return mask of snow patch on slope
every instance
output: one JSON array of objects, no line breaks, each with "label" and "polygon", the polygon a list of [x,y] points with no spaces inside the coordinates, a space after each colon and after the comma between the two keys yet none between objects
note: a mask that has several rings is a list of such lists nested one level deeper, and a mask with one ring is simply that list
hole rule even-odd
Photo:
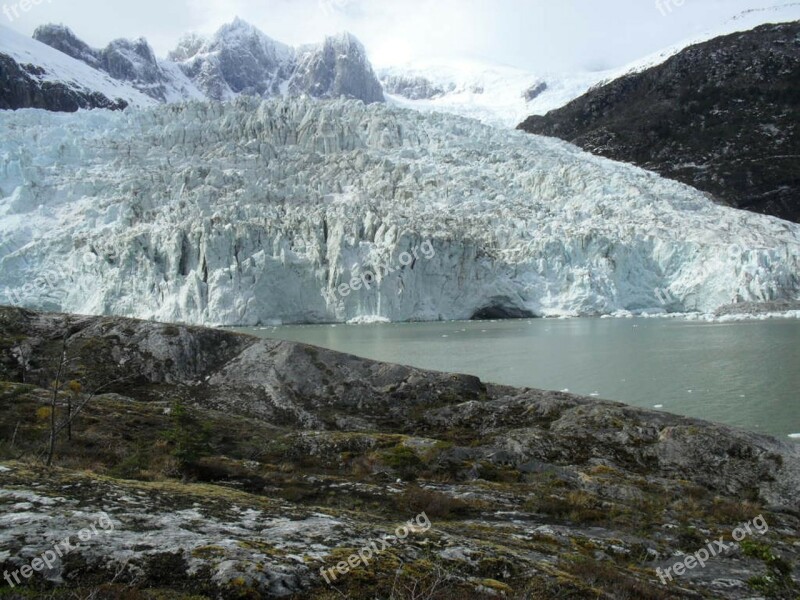
[{"label": "snow patch on slope", "polygon": [[[378,75],[384,87],[388,101],[396,106],[428,112],[443,112],[475,119],[487,124],[510,128],[515,127],[531,114],[544,114],[550,110],[560,107],[586,92],[605,75],[594,73],[568,75],[553,73],[536,74],[517,68],[477,61],[431,59],[412,62],[402,66],[379,69]],[[397,89],[405,81],[425,82],[428,88],[433,90],[432,97],[410,99]],[[530,101],[526,99],[526,92],[540,88],[543,83],[544,89]]]}]

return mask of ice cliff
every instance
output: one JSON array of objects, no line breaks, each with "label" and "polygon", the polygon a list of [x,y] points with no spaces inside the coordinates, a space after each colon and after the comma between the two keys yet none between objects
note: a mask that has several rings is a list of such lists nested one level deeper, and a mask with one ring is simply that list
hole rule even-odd
[{"label": "ice cliff", "polygon": [[[423,320],[471,318],[476,315],[591,315],[630,311],[710,311],[734,301],[797,299],[800,291],[800,225],[717,205],[695,190],[634,167],[591,155],[558,140],[500,130],[455,116],[420,113],[355,101],[268,100],[240,98],[230,104],[201,103],[67,115],[30,110],[3,113],[0,123],[0,301],[75,313],[110,314],[217,325],[345,321],[354,319]],[[371,269],[381,282],[339,296],[333,291]],[[430,241],[435,251],[400,267],[400,256]],[[377,266],[382,264],[398,267],[391,275]]]}]

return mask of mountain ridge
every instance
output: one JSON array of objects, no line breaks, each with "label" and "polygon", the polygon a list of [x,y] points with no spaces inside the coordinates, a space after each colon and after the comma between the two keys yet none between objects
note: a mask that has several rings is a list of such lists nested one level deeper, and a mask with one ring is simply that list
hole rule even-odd
[{"label": "mountain ridge", "polygon": [[[159,59],[145,38],[114,40],[102,49],[91,48],[65,25],[42,25],[35,30],[33,40],[16,44],[25,46],[24,58],[35,66],[53,54],[43,49],[54,50],[87,67],[80,69],[84,79],[102,88],[96,81],[116,81],[124,102],[83,101],[79,103],[33,102],[24,93],[16,93],[8,108],[41,107],[55,110],[102,107],[146,106],[152,104],[140,95],[145,95],[160,103],[172,103],[205,99],[217,101],[231,100],[239,95],[254,95],[262,98],[289,95],[306,95],[322,99],[343,97],[371,103],[385,101],[382,88],[375,75],[362,43],[350,33],[329,36],[322,43],[293,48],[272,39],[255,27],[237,17],[233,22],[224,25],[211,37],[193,35],[185,36],[165,60]],[[4,35],[0,41],[0,54],[6,55],[10,73],[15,73],[4,87],[11,90],[22,81],[25,70],[17,62],[20,53],[3,52],[4,45],[13,45],[12,36]],[[69,79],[67,65],[78,68],[65,58],[50,67],[51,79]]]}]

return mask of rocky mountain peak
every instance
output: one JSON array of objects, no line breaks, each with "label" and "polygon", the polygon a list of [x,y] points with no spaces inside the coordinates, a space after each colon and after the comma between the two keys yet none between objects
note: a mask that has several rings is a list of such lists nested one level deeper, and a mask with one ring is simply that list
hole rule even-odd
[{"label": "rocky mountain peak", "polygon": [[108,75],[117,80],[127,82],[140,91],[161,102],[172,102],[200,98],[224,101],[243,95],[267,98],[289,94],[310,96],[316,98],[340,98],[358,99],[368,103],[384,101],[383,90],[370,64],[365,47],[353,34],[346,32],[327,37],[322,43],[295,49],[270,37],[251,23],[237,17],[232,22],[222,25],[212,36],[185,35],[165,60],[159,60],[146,39],[116,39],[103,50],[91,48],[66,26],[50,24],[39,27],[34,35],[37,40]]},{"label": "rocky mountain peak", "polygon": [[83,62],[95,68],[101,68],[101,62],[97,55],[97,51],[81,40],[77,36],[70,28],[62,24],[46,24],[36,28],[33,34],[34,39],[47,45],[65,54]]},{"label": "rocky mountain peak", "polygon": [[220,101],[232,98],[239,94],[269,96],[278,94],[280,82],[291,75],[293,52],[290,48],[270,38],[249,23],[238,18],[223,26],[209,39],[194,34],[183,38],[176,49],[169,56],[170,60],[176,62],[185,75],[209,98]]},{"label": "rocky mountain peak", "polygon": [[163,74],[160,68],[155,54],[146,39],[140,37],[134,40],[120,39],[114,40],[101,52],[103,69],[114,78],[129,81],[141,81],[151,83],[156,82],[163,78]]},{"label": "rocky mountain peak", "polygon": [[348,32],[343,32],[336,35],[327,37],[322,44],[303,47],[299,53],[298,66],[289,88],[292,93],[304,93],[317,98],[336,98],[341,97],[361,99],[366,103],[384,102],[383,89],[374,72],[368,59],[365,47],[354,35]]},{"label": "rocky mountain peak", "polygon": [[179,62],[188,60],[198,54],[205,45],[209,43],[209,38],[196,33],[190,33],[181,37],[175,49],[167,54],[168,61]]},{"label": "rocky mountain peak", "polygon": [[180,74],[167,73],[148,42],[143,36],[133,40],[120,38],[112,41],[103,49],[94,49],[84,42],[70,29],[63,25],[48,24],[37,28],[33,38],[108,75],[116,80],[126,82],[139,91],[161,102],[166,102],[193,96],[190,92],[184,92],[188,84]]}]

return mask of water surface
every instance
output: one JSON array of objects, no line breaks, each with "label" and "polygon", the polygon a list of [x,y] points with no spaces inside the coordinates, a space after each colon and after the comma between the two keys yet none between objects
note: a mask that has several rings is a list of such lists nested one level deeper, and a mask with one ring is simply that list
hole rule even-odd
[{"label": "water surface", "polygon": [[573,392],[715,421],[781,437],[800,432],[800,320],[782,320],[712,323],[667,319],[548,319],[487,322],[459,322],[408,324],[294,326],[245,330],[255,335],[307,343],[368,358],[441,371],[473,374],[488,382]]}]

